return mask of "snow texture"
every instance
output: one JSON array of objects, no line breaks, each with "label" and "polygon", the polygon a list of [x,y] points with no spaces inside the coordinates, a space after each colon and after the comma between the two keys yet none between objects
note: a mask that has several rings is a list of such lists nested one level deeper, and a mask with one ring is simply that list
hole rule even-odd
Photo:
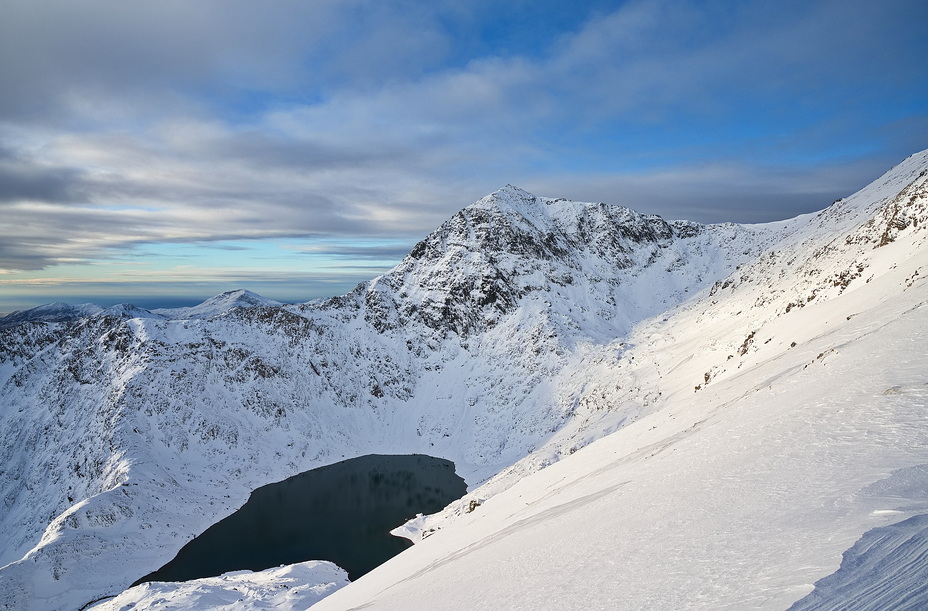
[{"label": "snow texture", "polygon": [[95,611],[117,611],[128,608],[137,611],[171,611],[185,609],[213,609],[231,611],[270,609],[281,611],[304,610],[349,582],[347,574],[335,565],[327,562],[304,562],[258,572],[240,571],[226,573],[218,577],[193,580],[179,584],[159,582],[146,583],[131,589],[114,598],[89,607]]},{"label": "snow texture", "polygon": [[844,610],[848,611],[919,610],[928,609],[928,514],[921,514],[895,524],[870,530],[849,550],[845,552],[839,570],[816,583],[814,591],[791,607],[789,611],[807,611]]},{"label": "snow texture", "polygon": [[[75,609],[120,591],[169,560],[188,540],[244,503],[251,489],[314,467],[369,453],[423,453],[452,460],[472,488],[463,499],[402,529],[419,544],[316,604],[319,609],[484,607],[525,608],[786,608],[808,594],[839,567],[841,555],[866,533],[928,512],[925,489],[896,474],[928,463],[928,268],[928,152],[912,156],[868,187],[818,213],[767,225],[703,225],[638,214],[624,207],[539,198],[509,185],[459,212],[417,245],[395,269],[340,298],[283,306],[245,292],[222,295],[192,309],[95,312],[49,323],[33,316],[0,323],[0,566],[0,606],[12,609]],[[924,538],[910,533],[904,559],[897,532],[877,552],[923,571]],[[164,596],[179,608],[199,608],[185,585],[123,594],[142,605]],[[882,598],[918,593],[911,579],[880,585]]]}]

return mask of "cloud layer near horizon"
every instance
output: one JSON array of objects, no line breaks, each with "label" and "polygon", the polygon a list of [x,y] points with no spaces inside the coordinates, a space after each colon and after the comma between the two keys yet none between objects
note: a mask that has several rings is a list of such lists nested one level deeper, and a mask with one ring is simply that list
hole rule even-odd
[{"label": "cloud layer near horizon", "polygon": [[542,195],[618,203],[667,216],[704,221],[766,221],[820,208],[870,181],[901,158],[928,145],[928,77],[923,67],[928,6],[915,0],[749,3],[660,1],[512,2],[405,1],[385,3],[370,0],[149,2],[18,0],[6,4],[0,28],[0,271],[27,281],[31,271],[117,259],[141,245],[322,238],[416,240],[464,205],[509,182]]}]

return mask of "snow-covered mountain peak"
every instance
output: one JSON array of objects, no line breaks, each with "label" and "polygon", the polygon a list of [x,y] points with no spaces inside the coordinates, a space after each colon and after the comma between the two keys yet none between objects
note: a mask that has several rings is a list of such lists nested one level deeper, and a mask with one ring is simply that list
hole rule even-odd
[{"label": "snow-covered mountain peak", "polygon": [[505,202],[533,202],[537,200],[536,196],[515,185],[508,184],[478,201],[478,203],[493,200]]},{"label": "snow-covered mountain peak", "polygon": [[153,310],[155,314],[174,319],[205,319],[227,312],[234,308],[262,307],[269,306],[274,307],[282,305],[281,303],[264,297],[247,289],[239,289],[219,294],[204,301],[196,306]]},{"label": "snow-covered mountain peak", "polygon": [[754,253],[773,230],[729,224],[710,227],[684,221],[667,222],[655,215],[644,215],[618,205],[540,198],[510,184],[461,210],[415,246],[407,257],[393,270],[356,291],[355,304],[365,303],[367,319],[379,329],[395,328],[417,319],[433,330],[452,331],[462,337],[491,328],[527,299],[537,304],[544,320],[561,329],[556,336],[587,335],[591,329],[602,329],[603,338],[626,332],[635,322],[673,304],[700,289],[709,279],[725,275]]},{"label": "snow-covered mountain peak", "polygon": [[563,234],[567,236],[605,224],[634,225],[649,221],[662,221],[658,216],[638,214],[626,207],[612,204],[580,202],[561,198],[539,197],[513,185],[507,185],[465,208],[461,213],[478,218],[482,216],[479,211],[483,211],[489,214],[488,218],[496,222],[508,222],[529,231],[534,230],[545,233]]},{"label": "snow-covered mountain peak", "polygon": [[0,329],[15,326],[27,321],[50,322],[67,322],[78,318],[90,316],[100,313],[103,309],[97,304],[88,303],[76,305],[58,302],[38,306],[30,309],[12,312],[6,316],[0,318]]},{"label": "snow-covered mountain peak", "polygon": [[465,210],[473,211],[478,209],[499,214],[514,220],[542,222],[547,215],[546,207],[555,200],[539,197],[514,185],[508,184],[507,185],[471,204]]},{"label": "snow-covered mountain peak", "polygon": [[104,309],[97,315],[102,316],[112,316],[123,319],[146,318],[154,318],[159,319],[164,317],[147,309],[143,309],[130,303],[122,303]]}]

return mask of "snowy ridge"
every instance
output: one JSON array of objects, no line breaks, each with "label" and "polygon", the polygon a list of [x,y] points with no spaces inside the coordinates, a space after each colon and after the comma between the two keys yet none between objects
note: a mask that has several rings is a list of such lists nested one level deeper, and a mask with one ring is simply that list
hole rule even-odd
[{"label": "snowy ridge", "polygon": [[115,610],[129,608],[139,611],[176,611],[184,609],[306,609],[349,582],[345,571],[331,563],[310,561],[256,572],[246,571],[235,571],[216,577],[199,579],[181,583],[167,583],[159,582],[147,583],[128,590],[121,595],[93,607],[97,611]]},{"label": "snowy ridge", "polygon": [[130,303],[124,303],[105,308],[96,315],[101,316],[108,316],[126,320],[136,318],[164,318],[164,316],[134,305]]},{"label": "snowy ridge", "polygon": [[253,292],[243,289],[232,290],[213,297],[196,306],[190,307],[155,309],[153,313],[169,319],[205,319],[222,314],[234,308],[242,307],[281,306],[281,303],[264,297]]},{"label": "snowy ridge", "polygon": [[[681,492],[699,484],[703,475],[672,461],[641,461],[688,447],[718,488],[762,509],[766,499],[723,478],[728,465],[701,451],[705,443],[731,439],[741,425],[718,414],[738,414],[758,424],[750,448],[801,434],[824,435],[812,414],[777,412],[785,396],[790,409],[819,397],[808,390],[823,370],[861,376],[867,348],[882,361],[893,361],[890,339],[908,360],[895,381],[892,368],[866,374],[876,383],[903,389],[890,402],[909,426],[906,439],[898,426],[870,438],[848,486],[864,488],[892,470],[918,464],[917,442],[926,431],[915,414],[924,403],[918,373],[928,369],[922,345],[902,337],[907,324],[924,330],[927,154],[908,158],[876,183],[819,214],[756,227],[668,222],[620,207],[538,198],[509,186],[463,210],[422,241],[397,268],[344,296],[319,303],[283,306],[248,298],[251,308],[225,307],[245,296],[218,296],[216,307],[161,318],[106,316],[0,330],[0,427],[1,501],[0,603],[9,608],[73,608],[112,594],[169,560],[187,540],[243,503],[251,489],[313,467],[368,453],[424,453],[453,460],[472,487],[494,476],[460,502],[416,526],[432,537],[322,603],[367,599],[409,567],[433,554],[439,559],[513,524],[507,516],[561,529],[585,553],[572,522],[537,518],[581,490],[626,506],[624,483],[608,479],[625,471],[643,482],[654,464],[660,476],[635,494],[659,507],[674,473],[689,473],[692,481],[676,482]],[[865,530],[855,516],[823,551],[816,564],[779,609],[803,596],[802,589],[836,568],[842,552]],[[810,430],[778,430],[763,418],[775,413]],[[839,378],[827,389],[858,402],[849,378]],[[626,468],[607,468],[595,458],[617,454]],[[466,524],[491,520],[478,539]],[[681,534],[667,526],[641,541]],[[897,448],[872,467],[884,444]],[[751,471],[743,481],[772,482]],[[589,472],[588,483],[576,481],[573,472]],[[630,529],[648,525],[628,514]],[[767,385],[777,400],[758,398]],[[438,579],[450,596],[463,594]],[[723,527],[726,510],[714,507]]]},{"label": "snowy ridge", "polygon": [[49,322],[64,322],[93,315],[103,311],[100,306],[91,303],[76,305],[58,302],[50,304],[42,305],[26,310],[12,312],[6,316],[0,317],[0,329],[14,326],[28,321]]},{"label": "snowy ridge", "polygon": [[179,320],[211,318],[225,313],[232,309],[242,307],[281,306],[280,302],[268,299],[245,289],[226,292],[208,299],[197,306],[148,310],[129,303],[120,304],[105,308],[95,304],[72,305],[63,303],[48,304],[22,311],[17,311],[0,318],[0,329],[12,327],[28,322],[65,323],[94,316],[113,317],[127,320],[134,318],[173,319]]}]

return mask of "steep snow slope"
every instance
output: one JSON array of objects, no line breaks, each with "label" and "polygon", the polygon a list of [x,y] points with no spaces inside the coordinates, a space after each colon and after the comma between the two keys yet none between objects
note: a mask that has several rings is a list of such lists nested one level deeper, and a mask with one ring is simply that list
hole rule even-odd
[{"label": "steep snow slope", "polygon": [[[899,491],[872,497],[866,488],[900,469],[927,463],[926,382],[928,311],[924,284],[901,302],[867,311],[843,326],[806,341],[780,357],[679,400],[519,482],[374,571],[319,603],[314,609],[427,609],[496,607],[510,609],[784,609],[809,591],[813,582],[836,569],[844,551],[866,531],[926,511],[925,479],[909,498]],[[914,579],[891,585],[885,601],[902,601],[910,588],[923,588],[925,539],[906,555],[922,563]],[[813,608],[843,609],[846,599]],[[856,594],[875,585],[870,581],[856,584]],[[901,574],[876,571],[874,577],[890,579]],[[901,352],[908,356],[902,364],[895,358]]]},{"label": "steep snow slope", "polygon": [[[724,392],[742,395],[755,371],[777,380],[790,357],[825,365],[832,354],[808,355],[824,333],[864,321],[874,294],[889,302],[900,292],[880,279],[904,272],[890,266],[923,259],[903,278],[910,295],[923,293],[924,235],[926,154],[908,159],[871,187],[820,214],[764,226],[703,226],[639,215],[625,208],[537,198],[510,186],[465,209],[420,243],[396,269],[340,298],[312,304],[219,309],[203,317],[168,320],[99,316],[64,324],[29,323],[0,332],[0,385],[3,395],[0,487],[3,504],[0,601],[9,608],[73,608],[114,593],[169,559],[191,537],[244,502],[250,489],[309,468],[359,454],[421,452],[452,459],[472,485],[516,462],[460,503],[418,527],[458,532],[455,516],[483,516],[520,479],[616,429],[648,433],[643,421],[678,422],[673,414],[691,405],[705,409]],[[343,596],[370,596],[369,579],[345,588]],[[465,514],[472,497],[489,500],[473,514]],[[924,355],[905,351],[923,368]]]},{"label": "steep snow slope", "polygon": [[[538,451],[438,515],[409,526],[409,534],[428,534],[419,544],[313,607],[320,609],[467,608],[784,609],[817,587],[796,609],[918,609],[925,603],[928,547],[923,519],[928,515],[928,280],[926,154],[908,159],[872,186],[817,215],[790,222],[793,228],[773,249],[695,299],[636,327],[626,339],[588,354],[575,374],[586,376],[591,404]],[[585,434],[577,422],[614,421],[598,412],[619,409],[652,383],[661,396],[648,414],[541,471],[524,477]]]}]

